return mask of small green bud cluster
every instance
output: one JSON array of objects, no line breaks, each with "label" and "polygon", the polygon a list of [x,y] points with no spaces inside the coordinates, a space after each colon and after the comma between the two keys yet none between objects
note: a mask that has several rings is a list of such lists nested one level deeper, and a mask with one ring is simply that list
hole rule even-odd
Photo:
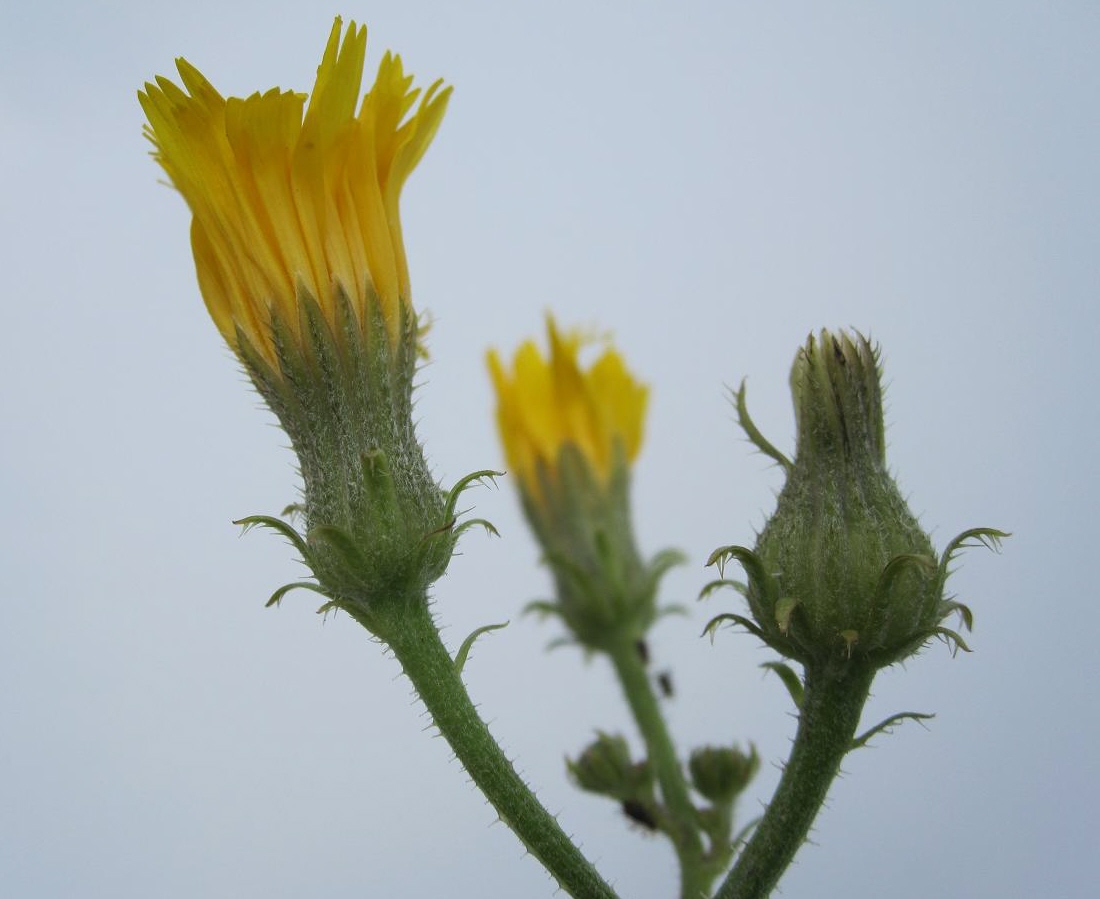
[{"label": "small green bud cluster", "polygon": [[[567,760],[567,767],[576,784],[586,791],[605,796],[617,802],[627,818],[647,831],[663,831],[675,842],[683,837],[675,818],[660,797],[654,772],[649,761],[634,761],[625,738],[600,732],[597,739],[575,760]],[[759,758],[754,747],[747,753],[736,747],[719,747],[707,746],[691,752],[688,765],[691,785],[708,802],[691,805],[691,828],[705,837],[707,849],[700,849],[699,863],[713,874],[725,869],[732,854],[731,838],[736,801],[759,769]]]},{"label": "small green bud cluster", "polygon": [[578,786],[586,791],[606,796],[619,802],[624,814],[633,821],[651,830],[659,829],[662,812],[655,794],[655,778],[648,761],[632,761],[628,744],[623,737],[599,732],[598,737],[576,760],[566,760],[567,768]]}]

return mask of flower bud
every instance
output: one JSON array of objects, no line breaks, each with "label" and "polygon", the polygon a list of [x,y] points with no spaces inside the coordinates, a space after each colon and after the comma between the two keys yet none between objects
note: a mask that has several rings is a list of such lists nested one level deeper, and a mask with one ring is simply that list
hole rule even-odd
[{"label": "flower bud", "polygon": [[745,788],[755,775],[759,767],[759,757],[754,746],[748,755],[736,747],[708,747],[693,750],[689,760],[689,769],[694,787],[704,797],[714,803],[731,803]]},{"label": "flower bud", "polygon": [[525,515],[540,544],[556,585],[556,601],[531,604],[533,609],[559,616],[579,643],[591,649],[604,649],[613,643],[638,641],[655,618],[657,583],[668,567],[681,559],[678,553],[664,552],[647,564],[636,549],[630,515],[630,466],[640,450],[648,389],[633,378],[619,354],[610,347],[586,370],[578,360],[584,341],[577,333],[562,334],[548,318],[550,353],[545,358],[533,342],[526,342],[515,355],[512,372],[507,371],[495,351],[487,357],[498,399],[497,420],[510,470],[517,475]]},{"label": "flower bud", "polygon": [[601,732],[598,737],[575,761],[567,760],[567,767],[579,787],[585,790],[625,801],[648,795],[652,792],[652,776],[647,762],[632,763],[627,741],[619,735],[609,735]]},{"label": "flower bud", "polygon": [[797,428],[797,453],[792,463],[761,436],[746,413],[743,389],[738,396],[738,413],[749,439],[784,466],[787,476],[775,511],[760,534],[754,551],[729,546],[716,551],[711,561],[738,558],[749,575],[747,595],[758,635],[780,652],[805,664],[843,658],[863,660],[878,668],[910,656],[932,636],[946,637],[965,649],[961,637],[938,624],[949,613],[958,611],[969,625],[970,610],[943,597],[951,555],[973,537],[995,548],[1003,532],[977,528],[955,538],[940,560],[886,468],[879,351],[860,335],[822,331],[818,339],[811,335],[795,359],[791,376]]},{"label": "flower bud", "polygon": [[[916,563],[884,582],[883,574],[891,560],[901,557],[934,558],[932,547],[886,469],[881,385],[877,353],[863,336],[833,335],[823,331],[818,341],[812,335],[796,357],[791,376],[798,436],[796,458],[774,513],[758,539],[756,551],[768,572],[775,572],[781,589],[773,604],[757,593],[752,604],[757,620],[787,635],[811,654],[844,651],[891,656],[908,648],[915,637],[936,623],[938,598],[930,572]],[[788,599],[793,613],[785,618],[778,604]]]}]

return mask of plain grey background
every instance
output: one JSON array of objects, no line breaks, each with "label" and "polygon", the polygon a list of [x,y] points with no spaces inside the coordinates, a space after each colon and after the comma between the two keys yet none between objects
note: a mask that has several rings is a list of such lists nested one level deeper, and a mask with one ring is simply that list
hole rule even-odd
[{"label": "plain grey background", "polygon": [[[740,608],[733,593],[693,606],[714,546],[749,541],[771,507],[780,476],[736,432],[726,390],[746,375],[756,423],[781,447],[792,445],[788,363],[809,330],[854,325],[884,345],[892,468],[939,546],[969,525],[1014,531],[1002,557],[972,550],[952,584],[977,615],[973,654],[953,659],[940,644],[877,681],[867,723],[903,709],[937,713],[926,729],[910,724],[850,758],[812,837],[782,886],[785,897],[1067,897],[1091,895],[1098,836],[1095,559],[1100,8],[1092,2],[555,3],[194,2],[5,3],[0,11],[0,563],[0,894],[16,897],[555,896],[554,885],[493,815],[429,727],[392,660],[345,616],[322,621],[307,593],[264,611],[269,591],[302,572],[275,536],[238,537],[232,518],[280,509],[297,495],[292,458],[206,316],[195,284],[185,206],[148,157],[135,90],[184,54],[227,96],[275,86],[309,90],[334,13],[369,23],[369,78],[385,47],[399,51],[422,85],[442,75],[456,90],[438,138],[407,188],[403,207],[415,302],[436,318],[417,406],[420,434],[442,482],[500,462],[483,353],[540,332],[546,308],[564,323],[607,329],[654,394],[635,486],[639,539],[647,552],[679,545],[692,561],[667,579],[665,600],[688,602],[692,617],[661,623],[651,641],[657,667],[672,667],[679,692],[667,710],[680,745],[754,740],[766,762],[741,807],[746,821],[769,795],[795,725],[782,687],[756,666],[772,657],[742,634],[697,638],[708,615]],[[466,670],[471,691],[508,753],[625,898],[674,895],[674,859],[664,843],[628,829],[614,806],[570,787],[562,763],[600,728],[633,734],[607,667],[570,650],[541,651],[558,631],[517,614],[549,587],[508,482],[470,495],[504,537],[468,536],[435,598],[452,649],[476,626],[511,618],[511,627],[479,642]]]}]

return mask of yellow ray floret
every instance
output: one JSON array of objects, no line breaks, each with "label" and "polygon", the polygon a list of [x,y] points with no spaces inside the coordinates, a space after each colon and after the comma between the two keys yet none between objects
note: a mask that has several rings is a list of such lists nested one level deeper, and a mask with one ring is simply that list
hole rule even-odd
[{"label": "yellow ray floret", "polygon": [[515,354],[512,373],[507,372],[495,350],[488,353],[488,362],[498,401],[497,418],[508,466],[520,476],[527,490],[537,492],[539,466],[553,472],[562,446],[573,443],[591,467],[605,481],[610,477],[617,443],[629,462],[636,458],[641,448],[648,389],[633,378],[619,353],[608,347],[586,371],[580,365],[579,354],[586,341],[576,332],[560,334],[552,318],[547,320],[550,354],[546,359],[533,341],[526,341]]},{"label": "yellow ray floret", "polygon": [[275,360],[269,325],[272,311],[296,328],[299,290],[307,291],[333,322],[335,290],[342,287],[363,322],[376,296],[392,342],[400,339],[412,314],[407,265],[399,218],[399,197],[404,182],[427,149],[441,121],[451,90],[437,81],[425,93],[410,116],[420,92],[404,73],[400,57],[385,54],[374,84],[357,111],[366,49],[366,29],[352,22],[341,44],[341,19],[335,19],[311,96],[274,89],[242,99],[224,99],[192,65],[180,58],[177,65],[184,90],[162,76],[139,93],[155,155],[193,212],[191,236],[200,289],[213,320],[229,344],[236,349],[238,329],[270,362]]}]

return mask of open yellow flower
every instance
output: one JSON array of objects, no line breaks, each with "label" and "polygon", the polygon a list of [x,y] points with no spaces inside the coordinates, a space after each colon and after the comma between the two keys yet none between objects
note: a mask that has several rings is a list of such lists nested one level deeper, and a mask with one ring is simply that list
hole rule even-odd
[{"label": "open yellow flower", "polygon": [[419,95],[398,56],[384,55],[374,85],[357,110],[366,48],[366,29],[352,22],[341,46],[341,18],[335,20],[307,107],[305,94],[273,89],[244,98],[224,99],[192,65],[182,58],[176,62],[185,91],[163,76],[139,93],[155,155],[193,212],[191,237],[200,288],[210,314],[226,341],[240,354],[242,337],[266,361],[276,367],[271,318],[276,315],[294,336],[300,336],[299,301],[304,293],[313,299],[330,325],[336,321],[335,305],[343,292],[362,326],[376,312],[394,345],[412,325],[408,272],[398,210],[401,187],[430,144],[443,115],[451,90],[437,81],[424,94],[412,116],[408,115]]},{"label": "open yellow flower", "polygon": [[577,332],[561,333],[548,315],[549,358],[545,358],[534,341],[526,341],[515,354],[512,374],[508,373],[495,350],[488,353],[488,362],[498,399],[497,418],[508,466],[520,477],[526,490],[538,494],[540,470],[552,475],[556,469],[562,448],[571,444],[605,484],[610,479],[617,451],[628,462],[635,460],[641,448],[648,389],[633,378],[619,353],[608,347],[587,370],[582,368],[579,356],[586,341]]}]

